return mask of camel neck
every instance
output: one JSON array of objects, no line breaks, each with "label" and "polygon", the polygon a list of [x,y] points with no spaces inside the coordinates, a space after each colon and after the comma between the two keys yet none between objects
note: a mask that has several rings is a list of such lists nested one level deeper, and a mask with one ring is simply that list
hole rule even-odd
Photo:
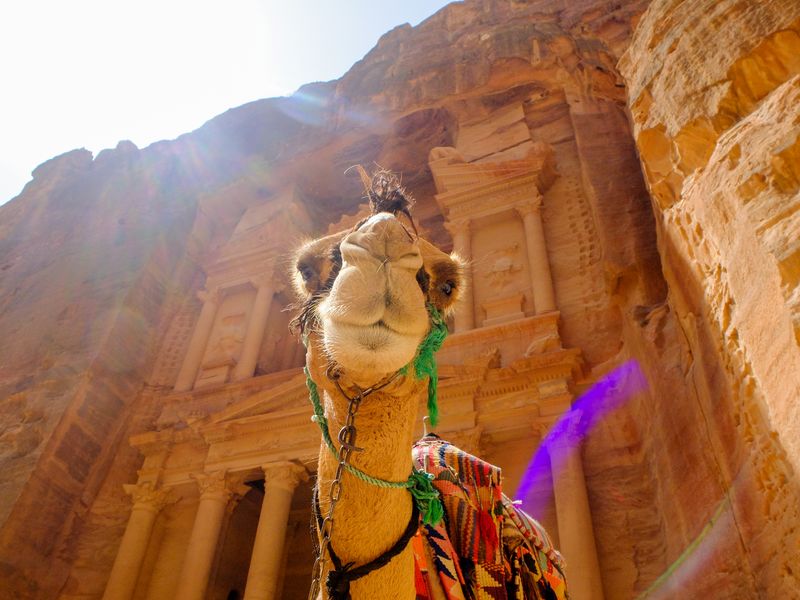
[{"label": "camel neck", "polygon": [[[335,525],[332,542],[343,563],[353,562],[357,565],[365,564],[389,550],[403,534],[412,512],[412,496],[406,489],[381,488],[363,481],[346,472],[343,476],[341,497],[335,508]],[[406,383],[375,392],[363,399],[355,419],[356,433],[355,445],[364,450],[352,453],[351,464],[374,477],[391,481],[405,481],[411,472],[411,448],[422,386]],[[354,599],[358,589],[365,593],[361,597],[387,597],[382,586],[386,577],[403,580],[410,578],[407,589],[413,589],[413,567],[410,562],[410,550],[406,550],[388,565],[353,583]],[[325,412],[335,447],[339,448],[337,436],[346,419],[349,401],[334,388],[323,390]],[[331,452],[322,444],[318,476],[320,506],[323,516],[327,514],[330,503],[328,491],[336,471],[337,461]],[[399,388],[403,393],[395,393]]]},{"label": "camel neck", "polygon": [[[361,399],[354,423],[356,432],[354,445],[362,449],[351,454],[351,464],[372,476],[391,481],[404,481],[411,471],[411,460],[410,451],[418,412],[421,386],[404,384],[399,387],[401,392],[378,390]],[[346,421],[351,400],[335,389],[324,389],[323,396],[324,411],[335,448],[339,451],[338,433]],[[335,469],[336,463],[335,458],[330,452],[326,452],[330,464]]]}]

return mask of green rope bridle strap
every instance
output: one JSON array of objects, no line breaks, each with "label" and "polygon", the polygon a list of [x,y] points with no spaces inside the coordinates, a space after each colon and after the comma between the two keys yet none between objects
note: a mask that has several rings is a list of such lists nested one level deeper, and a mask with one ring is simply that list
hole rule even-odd
[{"label": "green rope bridle strap", "polygon": [[[367,483],[383,488],[407,489],[412,495],[423,517],[423,523],[434,525],[441,520],[443,510],[438,497],[438,492],[432,485],[433,475],[414,469],[406,481],[389,481],[372,476],[348,463],[344,465],[346,470],[359,479]],[[324,442],[338,462],[339,454],[330,435],[327,419],[324,414],[317,387],[306,366],[305,370],[307,387],[314,412],[312,419],[320,428]]]},{"label": "green rope bridle strap", "polygon": [[[437,426],[439,417],[438,408],[438,375],[435,354],[441,347],[445,340],[448,333],[447,326],[440,312],[432,305],[428,303],[427,307],[431,324],[429,332],[418,348],[417,353],[412,363],[414,367],[416,378],[421,379],[428,376],[428,394],[427,405],[431,426]],[[407,365],[400,370],[401,374],[406,375],[410,365]]]},{"label": "green rope bridle strap", "polygon": [[[441,346],[447,334],[447,327],[439,311],[431,305],[427,305],[431,323],[430,331],[419,347],[414,361],[400,369],[399,374],[406,375],[413,364],[417,379],[428,377],[428,409],[432,425],[438,424],[438,407],[437,398],[438,376],[434,354]],[[365,482],[383,488],[408,489],[423,516],[423,523],[435,526],[443,517],[443,509],[438,492],[432,485],[433,475],[414,469],[406,481],[389,481],[372,476],[348,463],[343,466],[351,474]],[[310,399],[314,414],[311,418],[320,428],[324,442],[335,458],[339,461],[339,454],[332,440],[320,398],[317,384],[313,380],[307,365],[304,369]]]}]

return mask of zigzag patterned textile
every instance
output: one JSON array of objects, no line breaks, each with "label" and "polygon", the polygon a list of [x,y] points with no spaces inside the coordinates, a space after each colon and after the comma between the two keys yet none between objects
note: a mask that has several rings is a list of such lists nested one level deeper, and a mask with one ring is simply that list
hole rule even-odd
[{"label": "zigzag patterned textile", "polygon": [[445,514],[443,522],[435,527],[425,526],[414,542],[418,600],[430,599],[431,576],[436,575],[448,600],[568,600],[563,572],[563,561],[541,525],[516,507],[502,494],[500,469],[467,453],[432,434],[415,443],[412,453],[414,465],[433,475],[433,484],[440,492]]}]

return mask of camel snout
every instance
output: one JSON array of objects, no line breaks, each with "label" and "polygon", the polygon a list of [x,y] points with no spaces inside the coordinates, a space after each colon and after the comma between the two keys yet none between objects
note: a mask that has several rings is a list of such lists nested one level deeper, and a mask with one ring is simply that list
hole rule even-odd
[{"label": "camel snout", "polygon": [[389,213],[379,213],[369,218],[358,230],[351,233],[346,237],[341,247],[343,257],[346,262],[358,262],[358,251],[367,251],[371,257],[383,263],[391,263],[401,267],[417,270],[422,266],[422,259],[418,244],[416,239],[395,216]]}]

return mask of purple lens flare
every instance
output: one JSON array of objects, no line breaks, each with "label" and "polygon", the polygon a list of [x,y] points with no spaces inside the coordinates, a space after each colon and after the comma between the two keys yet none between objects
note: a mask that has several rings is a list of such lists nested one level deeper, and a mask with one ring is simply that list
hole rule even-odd
[{"label": "purple lens flare", "polygon": [[571,447],[584,438],[600,421],[622,405],[635,394],[647,388],[647,382],[637,361],[632,359],[625,362],[601,378],[574,402],[569,410],[560,416],[542,440],[528,464],[517,488],[515,498],[521,500],[523,508],[533,516],[541,515],[545,507],[549,504],[552,493],[552,478],[561,473]]}]

